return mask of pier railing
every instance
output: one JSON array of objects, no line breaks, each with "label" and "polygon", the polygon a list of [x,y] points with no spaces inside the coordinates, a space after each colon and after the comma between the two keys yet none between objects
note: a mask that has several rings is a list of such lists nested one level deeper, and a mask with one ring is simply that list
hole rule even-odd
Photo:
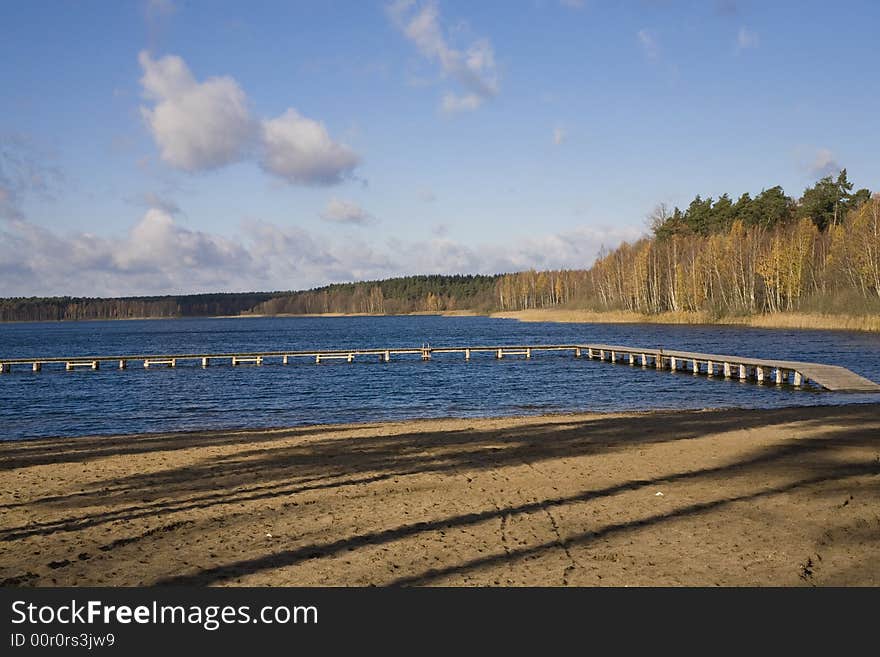
[{"label": "pier railing", "polygon": [[541,352],[569,352],[575,357],[656,369],[724,379],[736,379],[764,384],[814,385],[832,391],[863,392],[880,392],[880,385],[845,368],[827,364],[702,353],[687,351],[599,344],[571,344],[567,345],[437,346],[393,348],[371,348],[213,353],[163,354],[145,354],[62,357],[36,357],[0,359],[0,375],[25,366],[31,371],[40,372],[46,366],[69,371],[80,369],[98,370],[103,364],[126,370],[131,362],[149,368],[158,366],[172,367],[189,362],[205,367],[225,363],[235,366],[247,364],[259,366],[273,362],[286,366],[296,360],[310,360],[318,364],[330,361],[344,361],[348,363],[367,358],[388,364],[394,357],[416,357],[428,362],[437,354],[459,354],[467,362],[476,354],[491,354],[494,358],[517,357],[528,359]]}]

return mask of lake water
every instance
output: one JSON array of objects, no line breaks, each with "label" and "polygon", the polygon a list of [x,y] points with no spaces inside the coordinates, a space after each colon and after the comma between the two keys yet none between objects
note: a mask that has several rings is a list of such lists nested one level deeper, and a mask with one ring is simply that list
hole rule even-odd
[{"label": "lake water", "polygon": [[[404,356],[385,365],[372,358],[349,364],[339,360],[319,365],[302,359],[288,366],[272,363],[259,367],[216,364],[204,370],[194,362],[146,370],[133,362],[125,372],[116,369],[31,372],[23,366],[0,377],[0,424],[3,441],[37,437],[390,420],[433,417],[464,417],[663,408],[770,407],[880,401],[880,394],[844,394],[740,382],[573,358],[571,354],[535,353],[530,361],[515,357],[497,360],[489,354],[475,354],[468,363],[459,355],[435,355],[431,362]],[[479,317],[400,316],[396,317],[197,319],[97,322],[0,324],[0,358],[100,355],[143,353],[206,353],[292,350],[464,345],[606,343],[820,362],[842,366],[880,382],[880,335],[841,331],[766,330],[737,327],[530,323]]]}]

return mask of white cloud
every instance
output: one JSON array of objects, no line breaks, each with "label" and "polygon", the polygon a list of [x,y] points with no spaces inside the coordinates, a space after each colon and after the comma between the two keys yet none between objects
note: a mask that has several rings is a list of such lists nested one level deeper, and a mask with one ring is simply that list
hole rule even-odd
[{"label": "white cloud", "polygon": [[325,209],[321,214],[321,218],[325,221],[333,223],[359,225],[365,225],[375,223],[375,218],[361,207],[355,203],[348,201],[332,198],[328,203]]},{"label": "white cloud", "polygon": [[832,152],[826,148],[821,148],[816,153],[812,161],[808,167],[810,174],[819,177],[823,177],[839,173],[841,169]]},{"label": "white cloud", "polygon": [[323,123],[301,115],[292,107],[277,118],[260,121],[252,116],[246,95],[236,81],[229,77],[214,77],[198,83],[181,57],[165,56],[154,61],[147,52],[140,52],[139,59],[144,72],[141,82],[145,96],[154,104],[140,108],[160,152],[162,160],[173,167],[191,172],[208,171],[256,156],[264,170],[292,184],[313,185],[335,185],[350,175],[361,160],[349,147],[332,139]]},{"label": "white cloud", "polygon": [[11,247],[0,255],[0,295],[34,294],[118,295],[226,289],[235,284],[236,272],[248,272],[255,266],[248,250],[236,242],[220,236],[184,228],[175,224],[171,216],[161,210],[151,208],[122,238],[105,238],[86,233],[63,236],[24,221],[11,221],[0,228],[0,239]]},{"label": "white cloud", "polygon": [[302,116],[294,109],[288,109],[282,116],[262,123],[262,154],[260,163],[263,169],[292,183],[312,185],[329,185],[338,183],[351,174],[359,162],[359,157],[348,147],[333,141],[322,123]]},{"label": "white cloud", "polygon": [[638,40],[645,53],[648,58],[654,60],[659,57],[659,45],[656,37],[654,33],[647,29],[642,29],[637,34]]},{"label": "white cloud", "polygon": [[487,38],[476,39],[465,49],[451,47],[441,28],[436,2],[425,2],[420,8],[413,0],[398,0],[387,7],[388,13],[394,23],[428,60],[438,62],[444,75],[453,78],[465,93],[447,92],[442,100],[441,109],[446,112],[473,111],[499,92],[498,75],[492,46]]},{"label": "white cloud", "polygon": [[749,30],[745,27],[741,27],[737,35],[737,47],[738,51],[753,48],[757,48],[759,45],[759,37],[757,33]]},{"label": "white cloud", "polygon": [[477,109],[483,104],[484,100],[481,96],[472,93],[460,96],[453,93],[446,93],[442,99],[441,108],[444,113],[451,114],[467,111],[472,111]]},{"label": "white cloud", "polygon": [[172,166],[192,172],[214,169],[243,159],[251,147],[256,127],[250,115],[246,96],[235,80],[229,77],[214,77],[200,83],[196,81],[183,60],[176,56],[166,56],[154,61],[146,51],[139,54],[139,61],[144,72],[141,81],[146,97],[154,102],[153,107],[142,107],[141,111],[160,149],[162,159]]},{"label": "white cloud", "polygon": [[567,139],[567,134],[565,130],[561,127],[557,127],[553,131],[553,135],[552,137],[554,145],[561,145]]},{"label": "white cloud", "polygon": [[102,237],[83,232],[65,236],[18,219],[0,223],[0,296],[59,295],[119,296],[240,290],[274,290],[310,288],[332,282],[362,280],[421,273],[495,273],[536,268],[582,268],[591,264],[601,245],[614,246],[620,241],[638,239],[640,231],[634,227],[584,228],[564,233],[517,237],[505,243],[460,243],[446,237],[446,227],[435,226],[435,238],[426,241],[374,243],[355,237],[337,240],[293,226],[284,227],[264,221],[248,221],[231,237],[195,230],[179,225],[169,213],[155,207],[147,211],[122,237]]}]

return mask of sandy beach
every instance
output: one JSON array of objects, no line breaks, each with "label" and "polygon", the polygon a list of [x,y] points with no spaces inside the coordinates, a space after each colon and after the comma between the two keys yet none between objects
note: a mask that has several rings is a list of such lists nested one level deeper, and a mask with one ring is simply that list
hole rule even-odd
[{"label": "sandy beach", "polygon": [[247,585],[732,586],[880,585],[880,404],[753,411],[729,410],[578,415],[463,420],[459,419],[239,431],[217,431],[42,440],[3,444],[0,450],[0,578],[4,586],[138,585],[170,584]]}]

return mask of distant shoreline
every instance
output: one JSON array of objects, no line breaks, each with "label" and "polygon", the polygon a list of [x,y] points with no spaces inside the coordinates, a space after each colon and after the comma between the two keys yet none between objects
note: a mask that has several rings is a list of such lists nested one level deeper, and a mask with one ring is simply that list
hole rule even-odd
[{"label": "distant shoreline", "polygon": [[682,325],[737,326],[762,328],[880,332],[880,315],[846,315],[792,312],[763,314],[750,316],[714,318],[706,312],[689,312],[646,314],[624,311],[598,311],[550,308],[512,311],[495,311],[483,312],[472,310],[421,311],[395,314],[379,313],[299,313],[219,315],[159,317],[134,317],[72,320],[20,320],[2,321],[1,324],[61,323],[78,321],[87,322],[206,319],[241,319],[283,317],[317,318],[434,316],[455,317],[484,317],[515,320],[525,322],[623,324],[659,324]]},{"label": "distant shoreline", "polygon": [[0,325],[7,324],[59,323],[80,322],[108,322],[131,321],[166,320],[217,319],[240,319],[286,317],[295,317],[306,318],[310,317],[323,318],[348,317],[395,317],[418,316],[480,316],[489,317],[489,314],[468,310],[450,310],[448,311],[419,311],[408,313],[279,313],[273,314],[247,313],[236,315],[194,315],[157,317],[153,316],[137,317],[65,319],[17,320],[0,320]]},{"label": "distant shoreline", "polygon": [[525,322],[583,323],[660,324],[734,326],[764,328],[862,331],[867,332],[880,332],[880,316],[862,315],[838,315],[814,313],[777,313],[738,317],[712,318],[709,314],[697,312],[664,313],[648,315],[624,311],[605,311],[601,312],[582,310],[548,309],[532,309],[517,311],[495,312],[488,316],[495,318],[513,319]]}]

